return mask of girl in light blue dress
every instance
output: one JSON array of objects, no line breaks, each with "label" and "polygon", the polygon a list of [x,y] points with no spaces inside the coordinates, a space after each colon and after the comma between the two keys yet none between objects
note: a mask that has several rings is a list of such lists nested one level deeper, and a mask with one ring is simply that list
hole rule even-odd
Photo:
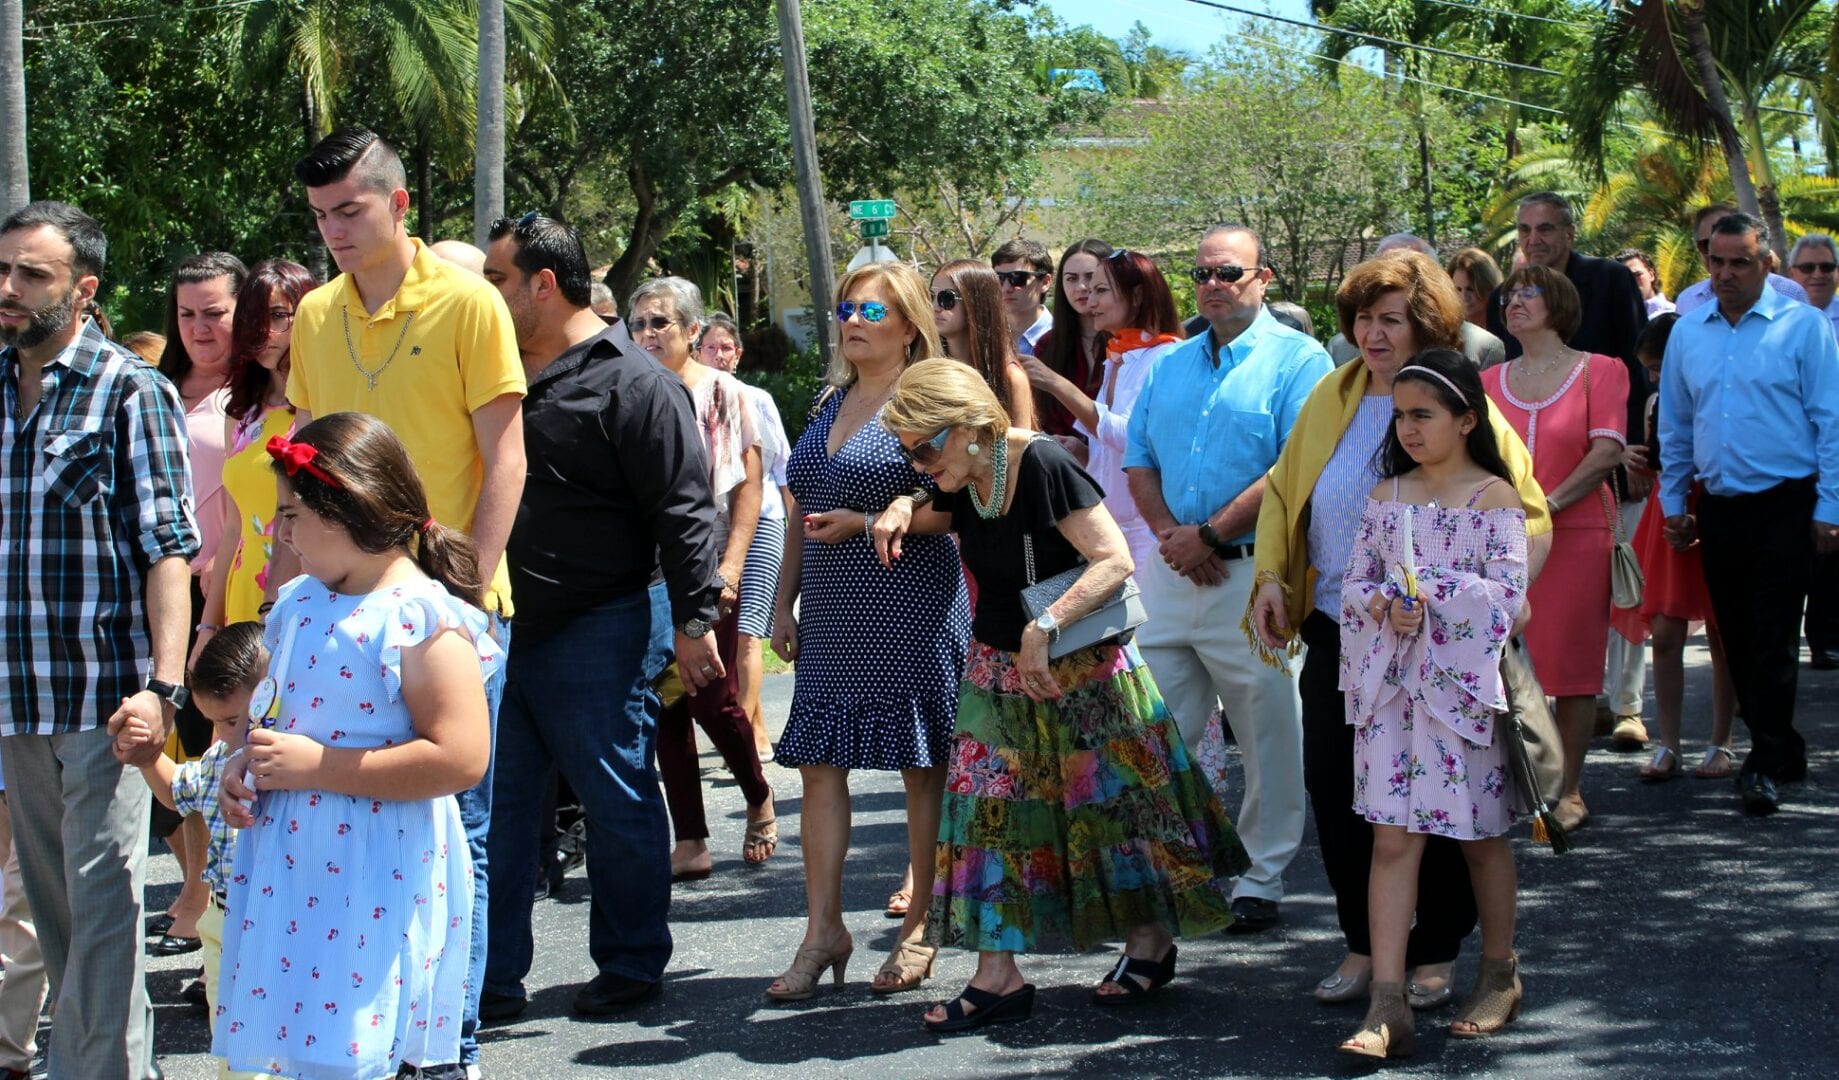
[{"label": "girl in light blue dress", "polygon": [[504,659],[477,604],[483,586],[468,538],[431,520],[422,488],[404,449],[383,422],[346,412],[317,419],[291,441],[278,435],[267,444],[279,479],[277,539],[299,553],[303,575],[280,589],[264,635],[273,660],[251,703],[247,746],[227,767],[220,802],[230,825],[243,829],[227,891],[223,965],[212,1050],[234,1068],[303,1078],[458,1077],[472,904],[472,869],[454,794],[477,784],[490,758],[490,736],[484,682]]}]

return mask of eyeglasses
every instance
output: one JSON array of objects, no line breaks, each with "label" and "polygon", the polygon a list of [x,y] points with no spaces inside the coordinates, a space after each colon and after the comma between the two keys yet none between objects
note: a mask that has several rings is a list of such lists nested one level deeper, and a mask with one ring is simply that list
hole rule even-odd
[{"label": "eyeglasses", "polygon": [[889,311],[885,304],[874,301],[841,301],[837,306],[837,318],[839,323],[843,323],[859,313],[862,319],[869,323],[879,323],[885,319]]},{"label": "eyeglasses", "polygon": [[933,294],[933,303],[935,308],[945,311],[954,310],[961,298],[960,294],[954,290],[947,289],[938,291]]},{"label": "eyeglasses", "polygon": [[937,462],[943,451],[952,429],[948,427],[940,431],[930,438],[913,447],[900,444],[900,452],[909,463],[922,466],[928,466]]},{"label": "eyeglasses", "polygon": [[1048,277],[1048,272],[1016,269],[1018,270],[997,271],[996,275],[1003,286],[1016,289],[1027,288],[1036,281]]},{"label": "eyeglasses", "polygon": [[1839,264],[1831,261],[1823,262],[1807,262],[1795,264],[1793,268],[1797,271],[1804,274],[1831,274],[1839,269]]},{"label": "eyeglasses", "polygon": [[271,308],[268,312],[268,325],[271,332],[277,332],[290,327],[296,317],[293,309]]},{"label": "eyeglasses", "polygon": [[675,320],[669,316],[653,315],[654,316],[635,318],[629,323],[630,331],[634,336],[650,331],[660,332],[674,324]]},{"label": "eyeglasses", "polygon": [[1205,284],[1211,280],[1216,280],[1225,284],[1235,283],[1249,272],[1247,268],[1234,264],[1224,266],[1208,267],[1195,266],[1189,271],[1189,275],[1196,284]]},{"label": "eyeglasses", "polygon": [[1543,287],[1531,285],[1527,285],[1512,289],[1503,291],[1500,298],[1500,303],[1503,308],[1508,307],[1513,300],[1529,301],[1545,296],[1545,291]]}]

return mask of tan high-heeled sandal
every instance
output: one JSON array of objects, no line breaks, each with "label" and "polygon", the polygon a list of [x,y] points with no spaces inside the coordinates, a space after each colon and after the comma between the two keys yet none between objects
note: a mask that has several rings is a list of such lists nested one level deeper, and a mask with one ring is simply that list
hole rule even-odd
[{"label": "tan high-heeled sandal", "polygon": [[[1481,961],[1477,987],[1451,1025],[1449,1035],[1455,1038],[1482,1038],[1499,1031],[1519,1016],[1523,995],[1523,988],[1517,972],[1517,955],[1505,959],[1493,960],[1484,957]],[[1473,1025],[1473,1031],[1460,1028],[1464,1024]]]},{"label": "tan high-heeled sandal", "polygon": [[1339,1048],[1342,1053],[1373,1058],[1400,1058],[1409,1056],[1415,1051],[1415,1018],[1406,1000],[1404,984],[1398,982],[1386,983],[1374,982],[1370,984],[1370,1006],[1360,1030],[1352,1037],[1341,1043]]},{"label": "tan high-heeled sandal", "polygon": [[847,935],[843,935],[841,948],[826,948],[815,946],[803,946],[797,950],[793,964],[778,980],[779,987],[769,986],[765,992],[770,999],[781,1001],[799,1001],[808,1000],[815,996],[817,986],[826,970],[833,970],[835,988],[840,991],[844,983],[846,966],[853,952],[853,940]]},{"label": "tan high-heeled sandal", "polygon": [[[878,970],[870,991],[879,995],[898,993],[917,988],[922,981],[932,976],[937,953],[937,948],[916,940],[900,942]],[[884,975],[894,975],[898,981],[890,983],[880,981]]]}]

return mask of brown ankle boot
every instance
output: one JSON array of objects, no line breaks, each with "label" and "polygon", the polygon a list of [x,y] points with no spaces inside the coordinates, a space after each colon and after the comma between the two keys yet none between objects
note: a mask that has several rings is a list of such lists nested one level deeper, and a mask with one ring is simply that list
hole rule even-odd
[{"label": "brown ankle boot", "polygon": [[1406,998],[1404,984],[1399,982],[1385,983],[1373,982],[1370,986],[1370,1003],[1368,1012],[1359,1031],[1339,1046],[1342,1053],[1377,1058],[1399,1058],[1410,1056],[1415,1048],[1415,1020]]},{"label": "brown ankle boot", "polygon": [[[1476,989],[1452,1024],[1449,1034],[1457,1038],[1479,1038],[1493,1034],[1518,1017],[1523,993],[1517,970],[1517,955],[1503,960],[1482,959]],[[1474,1025],[1473,1031],[1458,1026],[1464,1024]]]}]

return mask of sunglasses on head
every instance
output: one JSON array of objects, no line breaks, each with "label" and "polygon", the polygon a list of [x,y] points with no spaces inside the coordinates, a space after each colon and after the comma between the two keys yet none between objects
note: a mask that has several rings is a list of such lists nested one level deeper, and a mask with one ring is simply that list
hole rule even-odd
[{"label": "sunglasses on head", "polygon": [[1224,284],[1236,283],[1251,270],[1235,264],[1223,265],[1225,266],[1207,267],[1195,266],[1188,272],[1195,284],[1204,284],[1211,280],[1216,280]]},{"label": "sunglasses on head", "polygon": [[1839,264],[1832,261],[1815,262],[1812,261],[1794,264],[1794,270],[1804,274],[1812,274],[1817,273],[1830,274],[1839,269]]},{"label": "sunglasses on head", "polygon": [[1017,270],[997,271],[996,274],[1002,284],[1009,287],[1018,289],[1028,287],[1036,281],[1048,277],[1048,272],[1016,269]]},{"label": "sunglasses on head", "polygon": [[676,321],[670,317],[661,315],[652,315],[654,316],[635,318],[629,323],[631,332],[635,335],[650,331],[661,331],[670,326]]},{"label": "sunglasses on head", "polygon": [[962,298],[957,291],[949,289],[936,291],[932,297],[934,306],[939,310],[948,311],[953,310]]},{"label": "sunglasses on head", "polygon": [[946,427],[930,438],[912,447],[900,444],[900,452],[909,463],[922,466],[929,466],[938,460],[949,437],[951,429]]},{"label": "sunglasses on head", "polygon": [[842,301],[837,306],[837,317],[839,323],[847,322],[850,318],[859,313],[863,320],[870,323],[878,323],[884,320],[888,313],[887,305],[874,301]]}]

